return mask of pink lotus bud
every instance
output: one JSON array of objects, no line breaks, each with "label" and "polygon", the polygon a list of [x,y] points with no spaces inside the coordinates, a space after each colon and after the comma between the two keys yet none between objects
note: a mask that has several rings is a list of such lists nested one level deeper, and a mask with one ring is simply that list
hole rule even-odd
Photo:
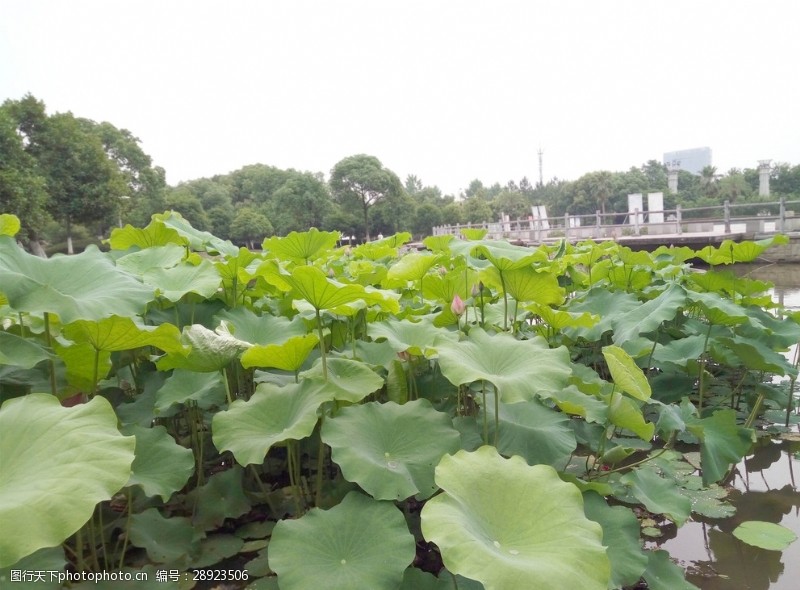
[{"label": "pink lotus bud", "polygon": [[447,271],[448,270],[444,267],[439,267],[438,269],[438,273],[441,277],[442,276],[446,275]]},{"label": "pink lotus bud", "polygon": [[466,305],[459,295],[455,294],[452,302],[450,308],[455,315],[459,317],[464,313],[466,309]]},{"label": "pink lotus bud", "polygon": [[473,284],[471,291],[471,294],[473,298],[475,298],[479,296],[481,290],[480,289],[478,285],[479,284]]},{"label": "pink lotus bud", "polygon": [[327,276],[328,274],[328,278],[332,279],[336,276],[335,272],[333,268],[329,268],[328,271]]}]

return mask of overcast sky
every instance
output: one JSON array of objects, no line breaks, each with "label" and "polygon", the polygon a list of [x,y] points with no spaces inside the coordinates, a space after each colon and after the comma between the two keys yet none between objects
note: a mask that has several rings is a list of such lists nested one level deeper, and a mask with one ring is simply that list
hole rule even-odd
[{"label": "overcast sky", "polygon": [[235,1],[0,0],[0,99],[18,99],[29,92],[46,103],[49,113],[64,111],[131,130],[157,165],[166,168],[168,183],[226,173],[253,162],[327,174],[338,160],[357,153],[373,154],[403,179],[409,174],[454,194],[478,177],[486,184],[539,177],[537,151],[543,149],[544,178],[574,179],[591,170],[626,170],[676,149],[709,146],[720,173],[732,167],[755,167],[759,158],[800,164],[800,3],[796,0],[546,1]]}]

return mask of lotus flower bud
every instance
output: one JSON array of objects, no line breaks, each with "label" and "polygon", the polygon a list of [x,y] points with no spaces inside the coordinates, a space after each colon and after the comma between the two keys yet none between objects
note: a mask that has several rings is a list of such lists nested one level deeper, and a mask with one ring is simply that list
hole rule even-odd
[{"label": "lotus flower bud", "polygon": [[448,270],[444,267],[439,267],[438,269],[438,273],[441,277],[442,276],[446,275],[447,271]]},{"label": "lotus flower bud", "polygon": [[474,298],[479,296],[481,290],[478,284],[473,284],[471,291],[471,296]]},{"label": "lotus flower bud", "polygon": [[459,317],[464,313],[466,309],[466,305],[459,295],[455,294],[452,302],[450,308],[455,315]]},{"label": "lotus flower bud", "polygon": [[332,279],[335,278],[336,275],[334,270],[332,267],[328,269],[328,274],[327,272],[328,278]]}]

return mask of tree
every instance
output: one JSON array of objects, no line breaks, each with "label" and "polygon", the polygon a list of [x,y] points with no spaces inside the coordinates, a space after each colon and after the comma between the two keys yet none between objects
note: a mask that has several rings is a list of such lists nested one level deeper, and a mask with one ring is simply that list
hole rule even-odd
[{"label": "tree", "polygon": [[247,243],[249,249],[254,249],[254,242],[261,241],[273,234],[273,227],[267,217],[253,208],[248,206],[244,206],[239,209],[231,225],[231,236],[234,240]]},{"label": "tree", "polygon": [[289,170],[286,178],[282,185],[276,189],[271,198],[272,219],[277,233],[283,235],[287,234],[292,231],[305,231],[313,227],[318,228],[322,226],[324,218],[331,208],[331,200],[328,188],[321,178],[309,172],[300,172]]},{"label": "tree", "polygon": [[16,127],[12,118],[5,107],[0,107],[0,213],[11,213],[20,218],[22,226],[22,236],[26,237],[30,250],[39,255],[44,255],[44,251],[39,240],[41,232],[49,218],[46,209],[48,198],[45,179],[39,172],[37,162],[24,148],[21,136],[17,134]]},{"label": "tree", "polygon": [[701,170],[700,177],[700,186],[702,194],[706,197],[712,198],[717,196],[719,191],[719,186],[716,167],[708,165]]},{"label": "tree", "polygon": [[330,185],[335,199],[344,206],[350,204],[361,209],[366,239],[370,240],[369,209],[381,200],[398,198],[402,192],[402,186],[399,179],[395,173],[385,168],[376,157],[363,154],[346,157],[336,164],[331,172]]},{"label": "tree", "polygon": [[443,217],[441,209],[430,203],[423,203],[416,208],[412,226],[412,231],[415,236],[422,237],[432,235],[432,228],[441,225]]}]

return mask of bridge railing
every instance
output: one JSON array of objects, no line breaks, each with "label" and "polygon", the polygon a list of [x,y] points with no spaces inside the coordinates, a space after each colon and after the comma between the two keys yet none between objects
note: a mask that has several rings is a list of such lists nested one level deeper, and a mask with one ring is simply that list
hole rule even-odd
[{"label": "bridge railing", "polygon": [[782,198],[776,202],[734,204],[726,201],[720,205],[690,208],[683,208],[679,205],[674,209],[647,211],[616,212],[572,215],[566,212],[563,216],[540,218],[532,215],[525,219],[513,219],[501,214],[501,221],[438,226],[433,228],[433,235],[451,234],[459,237],[464,229],[485,229],[489,238],[529,242],[545,242],[566,238],[570,240],[595,239],[615,239],[620,237],[633,236],[694,233],[722,234],[739,233],[756,234],[795,231],[800,231],[800,201],[787,201]]}]

